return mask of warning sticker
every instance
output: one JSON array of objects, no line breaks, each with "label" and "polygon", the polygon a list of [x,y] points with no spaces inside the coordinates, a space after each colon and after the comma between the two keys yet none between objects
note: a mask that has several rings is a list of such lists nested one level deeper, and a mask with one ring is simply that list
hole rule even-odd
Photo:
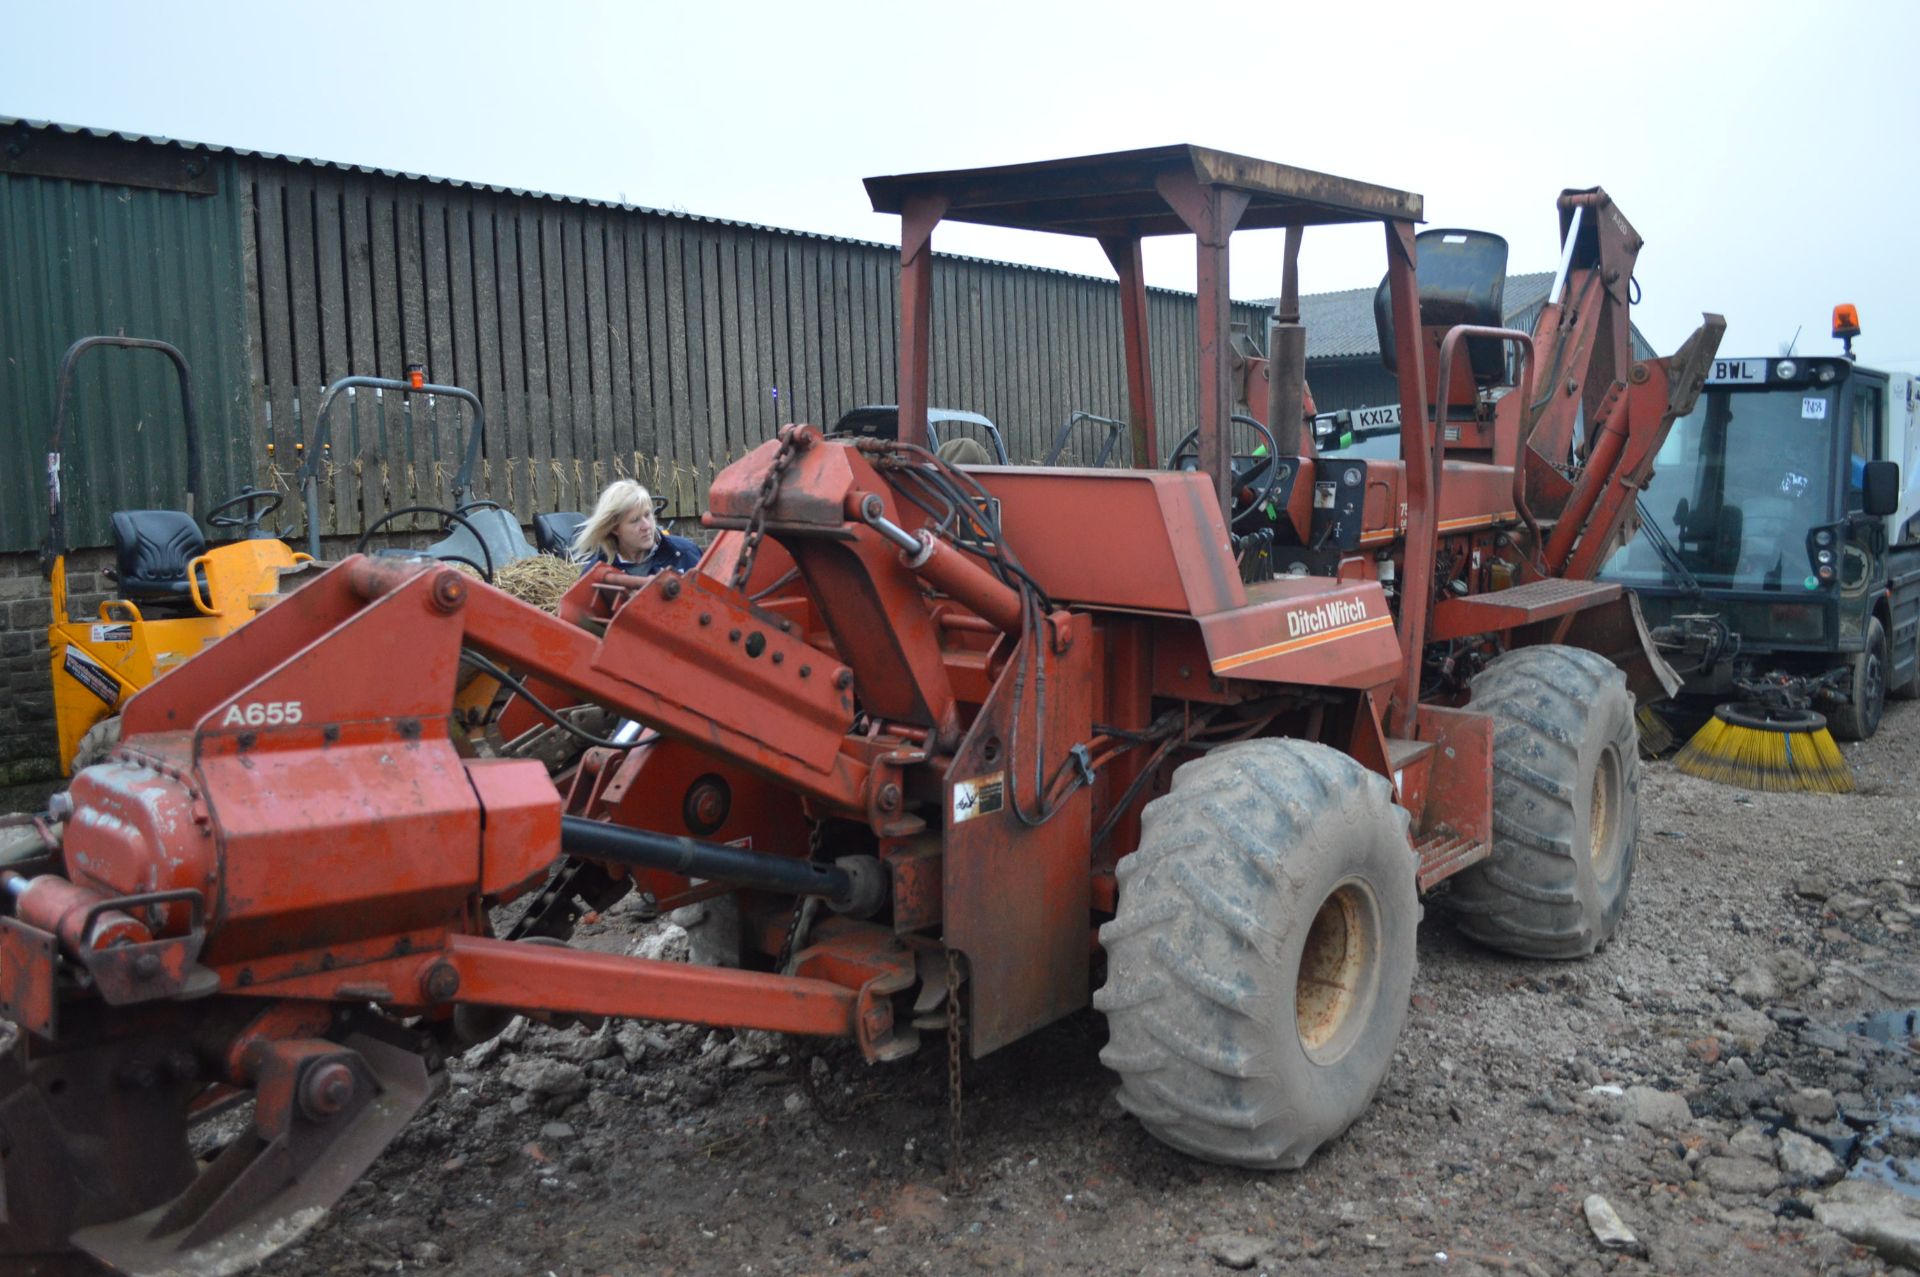
[{"label": "warning sticker", "polygon": [[69,645],[64,651],[63,668],[67,675],[86,688],[111,708],[118,702],[118,684],[111,674],[96,660],[79,649]]},{"label": "warning sticker", "polygon": [[952,792],[952,822],[958,824],[982,816],[999,812],[1003,809],[1005,800],[1004,772],[956,782]]},{"label": "warning sticker", "polygon": [[94,643],[111,642],[130,642],[133,636],[132,625],[128,623],[97,623],[91,626],[91,638]]}]

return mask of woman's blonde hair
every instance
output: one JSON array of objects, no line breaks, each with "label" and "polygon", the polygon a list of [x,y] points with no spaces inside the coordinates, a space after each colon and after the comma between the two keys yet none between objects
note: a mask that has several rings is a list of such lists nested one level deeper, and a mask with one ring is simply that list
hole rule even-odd
[{"label": "woman's blonde hair", "polygon": [[591,515],[576,533],[572,548],[577,557],[586,558],[598,553],[611,563],[617,556],[614,534],[620,522],[636,507],[652,508],[653,501],[649,489],[631,478],[612,481],[602,492]]}]

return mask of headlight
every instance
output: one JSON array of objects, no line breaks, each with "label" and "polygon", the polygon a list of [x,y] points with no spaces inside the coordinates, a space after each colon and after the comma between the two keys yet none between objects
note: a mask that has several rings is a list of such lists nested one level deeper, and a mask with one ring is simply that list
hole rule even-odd
[{"label": "headlight", "polygon": [[1776,366],[1776,374],[1782,379],[1791,379],[1798,373],[1798,365],[1793,360],[1781,360]]},{"label": "headlight", "polygon": [[[1820,529],[1813,535],[1816,546],[1826,547],[1831,545],[1833,541],[1833,532],[1828,529]],[[1831,560],[1829,555],[1824,561]]]},{"label": "headlight", "polygon": [[1835,378],[1836,372],[1833,366],[1829,364],[1824,364],[1817,369],[1817,380],[1823,384],[1832,382]]},{"label": "headlight", "polygon": [[1833,552],[1829,549],[1823,549],[1817,552],[1817,562],[1824,565],[1833,563]]}]

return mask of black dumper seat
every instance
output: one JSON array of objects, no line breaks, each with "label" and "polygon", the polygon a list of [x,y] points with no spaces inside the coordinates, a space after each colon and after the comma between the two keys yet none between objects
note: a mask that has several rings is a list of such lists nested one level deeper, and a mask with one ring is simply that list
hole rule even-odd
[{"label": "black dumper seat", "polygon": [[206,540],[193,517],[181,511],[165,510],[115,511],[111,516],[111,528],[116,555],[117,579],[121,596],[137,604],[168,604],[192,607],[188,581],[188,564],[207,550]]}]

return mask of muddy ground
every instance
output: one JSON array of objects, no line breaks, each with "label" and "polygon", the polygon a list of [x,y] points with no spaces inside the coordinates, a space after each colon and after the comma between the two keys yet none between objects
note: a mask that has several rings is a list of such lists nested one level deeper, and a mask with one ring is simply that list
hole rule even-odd
[{"label": "muddy ground", "polygon": [[[1853,796],[1744,794],[1649,764],[1643,778],[1638,870],[1622,931],[1601,955],[1567,964],[1511,960],[1473,946],[1451,927],[1443,892],[1428,901],[1408,1030],[1372,1110],[1299,1173],[1247,1173],[1203,1164],[1159,1146],[1112,1100],[1099,1016],[1087,1012],[966,1068],[964,1186],[948,1176],[946,1060],[938,1038],[908,1063],[870,1068],[840,1046],[816,1054],[782,1038],[653,1025],[561,1030],[524,1023],[453,1063],[447,1089],[313,1233],[266,1266],[275,1275],[435,1270],[485,1277],[496,1274],[1040,1272],[1053,1273],[1392,1273],[1427,1267],[1455,1273],[1876,1273],[1920,1263],[1913,1180],[1920,1178],[1912,1009],[1920,1004],[1918,872],[1920,707],[1895,706],[1875,742],[1847,749],[1861,787]],[[594,948],[684,952],[678,929],[617,907],[582,933]],[[1603,1248],[1585,1211],[1591,1196],[1604,1197],[1634,1241]]]},{"label": "muddy ground", "polygon": [[[967,1067],[965,1187],[946,1174],[946,1063],[936,1041],[904,1065],[867,1067],[844,1048],[810,1056],[785,1039],[646,1025],[592,1033],[525,1025],[454,1064],[447,1090],[313,1234],[268,1265],[274,1275],[432,1270],[474,1274],[1046,1272],[1053,1273],[1388,1273],[1428,1267],[1456,1273],[1874,1273],[1920,1262],[1920,1227],[1906,1211],[1919,1146],[1910,1022],[1902,1013],[1920,1004],[1918,828],[1920,708],[1895,706],[1875,742],[1847,749],[1861,787],[1853,796],[1744,794],[1652,764],[1644,772],[1638,870],[1622,931],[1601,955],[1567,964],[1512,960],[1475,947],[1452,929],[1443,893],[1428,902],[1409,1026],[1385,1086],[1368,1114],[1298,1173],[1251,1173],[1205,1165],[1159,1146],[1112,1100],[1100,1018],[1088,1012]],[[616,909],[585,931],[594,947],[677,949],[673,929]],[[1584,1207],[1603,1196],[1635,1242],[1603,1248]]]}]

